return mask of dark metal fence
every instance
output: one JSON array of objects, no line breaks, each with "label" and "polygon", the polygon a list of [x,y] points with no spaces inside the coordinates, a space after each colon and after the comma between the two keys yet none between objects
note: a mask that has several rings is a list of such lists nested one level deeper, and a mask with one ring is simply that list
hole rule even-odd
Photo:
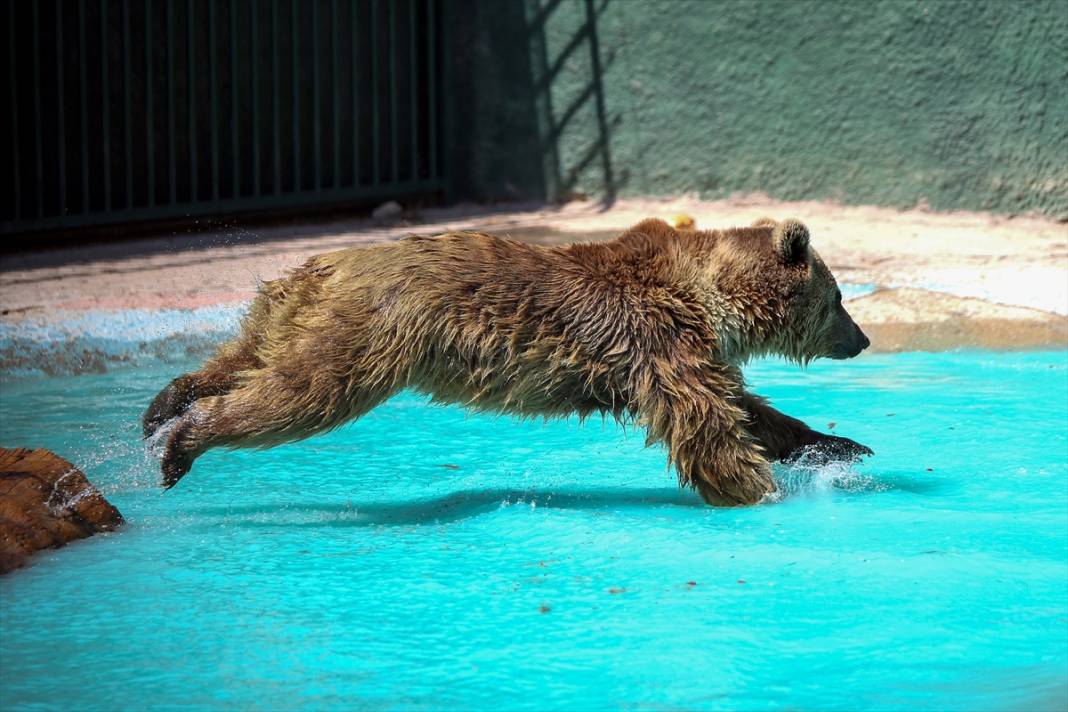
[{"label": "dark metal fence", "polygon": [[442,33],[444,0],[6,0],[4,12],[3,103],[0,160],[8,187],[0,191],[0,234],[57,228],[379,199],[444,190]]}]

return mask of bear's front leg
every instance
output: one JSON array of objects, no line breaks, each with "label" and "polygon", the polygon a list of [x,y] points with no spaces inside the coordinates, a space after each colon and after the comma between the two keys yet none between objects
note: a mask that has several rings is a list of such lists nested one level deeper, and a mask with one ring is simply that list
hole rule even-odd
[{"label": "bear's front leg", "polygon": [[768,457],[787,462],[795,461],[804,456],[808,462],[817,465],[835,461],[855,461],[874,454],[871,449],[850,439],[821,433],[810,428],[803,422],[782,413],[772,407],[761,397],[745,392],[740,401],[748,416],[747,429],[760,443]]},{"label": "bear's front leg", "polygon": [[681,484],[694,487],[706,502],[717,505],[754,504],[776,490],[769,463],[745,427],[747,414],[738,404],[740,385],[732,380],[727,369],[707,363],[655,359],[641,370],[636,386],[639,419],[648,427],[647,443],[665,442],[678,472]]}]

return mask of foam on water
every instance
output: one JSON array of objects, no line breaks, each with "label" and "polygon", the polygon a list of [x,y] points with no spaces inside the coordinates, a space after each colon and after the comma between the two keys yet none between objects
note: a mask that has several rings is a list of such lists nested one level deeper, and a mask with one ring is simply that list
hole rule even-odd
[{"label": "foam on water", "polygon": [[246,302],[187,309],[141,309],[76,311],[50,314],[47,319],[29,319],[18,321],[0,321],[0,379],[47,374],[102,372],[109,367],[133,365],[161,360],[184,360],[195,354],[204,354],[235,333],[241,317],[247,308]]},{"label": "foam on water", "polygon": [[140,440],[139,414],[165,382],[193,364],[160,364],[93,375],[13,379],[1,384],[0,443],[52,449],[81,466],[130,521],[125,530],[41,554],[30,567],[0,580],[0,705],[5,709],[235,708],[586,709],[633,707],[731,709],[1063,709],[1068,702],[1068,366],[1065,353],[866,355],[850,362],[816,363],[807,371],[768,361],[748,370],[754,387],[789,414],[871,446],[877,456],[855,467],[778,467],[779,501],[743,509],[712,509],[676,485],[662,448],[644,448],[642,432],[598,421],[531,423],[431,405],[422,396],[402,394],[350,427],[268,451],[212,451],[170,492],[159,490],[158,462]]}]

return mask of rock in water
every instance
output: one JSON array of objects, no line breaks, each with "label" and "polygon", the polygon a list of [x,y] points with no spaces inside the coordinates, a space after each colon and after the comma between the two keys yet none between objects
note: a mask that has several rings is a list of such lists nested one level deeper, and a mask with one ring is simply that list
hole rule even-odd
[{"label": "rock in water", "polygon": [[112,531],[125,521],[122,516],[73,464],[45,449],[30,450],[0,448],[0,573],[6,573],[23,565],[32,554],[41,549],[59,547],[71,541],[87,537],[97,532]]}]

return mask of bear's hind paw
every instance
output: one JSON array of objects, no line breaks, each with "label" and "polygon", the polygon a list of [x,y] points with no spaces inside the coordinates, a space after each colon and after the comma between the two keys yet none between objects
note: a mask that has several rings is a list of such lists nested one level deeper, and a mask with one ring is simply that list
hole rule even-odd
[{"label": "bear's hind paw", "polygon": [[147,440],[166,422],[181,415],[186,411],[193,400],[188,383],[188,379],[183,376],[175,379],[162,390],[153,400],[142,416],[143,436]]},{"label": "bear's hind paw", "polygon": [[185,441],[188,428],[188,423],[182,420],[177,425],[171,433],[168,439],[161,462],[162,484],[165,490],[172,488],[191,468],[196,456],[189,450]]}]

